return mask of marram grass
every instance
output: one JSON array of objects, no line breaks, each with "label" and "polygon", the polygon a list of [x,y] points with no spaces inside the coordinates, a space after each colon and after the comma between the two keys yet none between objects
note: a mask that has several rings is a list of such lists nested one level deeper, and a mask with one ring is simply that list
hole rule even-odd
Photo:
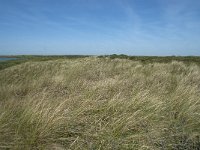
[{"label": "marram grass", "polygon": [[154,63],[144,64],[134,61],[120,59],[98,58],[81,58],[73,60],[55,60],[43,62],[29,62],[14,66],[0,71],[0,149],[29,150],[35,149],[48,150],[61,150],[68,149],[85,150],[89,149],[94,150],[121,150],[125,149],[152,150],[160,149],[167,150],[200,149],[200,67],[194,64],[186,65],[182,62],[162,63]]}]

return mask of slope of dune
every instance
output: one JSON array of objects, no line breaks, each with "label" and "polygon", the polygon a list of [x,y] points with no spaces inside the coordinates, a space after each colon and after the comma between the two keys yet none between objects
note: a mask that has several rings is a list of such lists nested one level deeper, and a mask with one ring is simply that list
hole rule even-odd
[{"label": "slope of dune", "polygon": [[69,60],[64,59],[41,62],[29,62],[14,66],[8,68],[0,71],[0,149],[103,149],[113,149],[117,150],[126,149],[200,149],[200,67],[194,64],[186,65],[184,63],[175,61],[171,63],[154,63],[144,64],[134,61],[120,59],[98,58],[82,58]]}]

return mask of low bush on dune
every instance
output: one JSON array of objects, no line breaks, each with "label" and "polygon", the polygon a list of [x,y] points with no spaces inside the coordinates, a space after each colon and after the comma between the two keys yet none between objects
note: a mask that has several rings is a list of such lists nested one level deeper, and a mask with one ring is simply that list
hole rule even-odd
[{"label": "low bush on dune", "polygon": [[200,149],[200,67],[194,64],[186,65],[184,63],[175,61],[168,63],[145,63],[122,59],[98,58],[80,58],[68,60],[64,59],[38,62],[28,62],[7,68],[0,71],[0,149],[103,149],[180,149]]}]

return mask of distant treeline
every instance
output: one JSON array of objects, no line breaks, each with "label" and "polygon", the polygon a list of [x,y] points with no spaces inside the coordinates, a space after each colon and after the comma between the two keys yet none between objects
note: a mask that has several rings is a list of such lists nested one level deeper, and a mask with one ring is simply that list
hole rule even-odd
[{"label": "distant treeline", "polygon": [[121,59],[127,59],[136,61],[140,61],[144,63],[151,63],[155,62],[162,63],[166,63],[174,61],[181,61],[187,63],[196,63],[200,65],[200,56],[130,56],[122,54],[118,55],[117,54],[114,54],[110,55],[102,55],[97,57],[101,58],[105,58],[116,59],[116,58]]},{"label": "distant treeline", "polygon": [[15,57],[18,57],[16,58],[31,59],[35,59],[44,60],[57,59],[62,58],[60,59],[65,58],[71,59],[78,58],[83,58],[92,56],[90,55],[19,55]]},{"label": "distant treeline", "polygon": [[90,57],[90,55],[10,55],[7,56],[3,55],[5,56],[0,56],[0,57],[5,58],[19,58],[15,60],[4,61],[0,62],[0,70],[2,70],[9,67],[17,65],[23,63],[28,62],[32,61],[30,62],[39,61],[45,61],[61,59],[74,59],[81,58]]},{"label": "distant treeline", "polygon": [[156,62],[161,63],[168,63],[174,61],[181,61],[187,64],[195,63],[199,65],[200,65],[200,56],[130,56],[122,54],[118,55],[117,54],[114,54],[110,55],[101,55],[97,56],[91,55],[20,55],[14,56],[16,55],[8,56],[0,56],[0,57],[15,58],[19,58],[19,59],[7,61],[0,62],[0,70],[16,65],[26,62],[33,61],[45,61],[61,59],[73,59],[91,57],[105,58],[116,59],[127,59],[135,61],[139,61],[143,63],[152,63]]}]

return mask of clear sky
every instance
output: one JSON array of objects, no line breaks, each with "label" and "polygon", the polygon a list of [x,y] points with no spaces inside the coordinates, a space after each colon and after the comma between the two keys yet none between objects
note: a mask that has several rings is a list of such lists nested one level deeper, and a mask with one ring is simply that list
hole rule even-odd
[{"label": "clear sky", "polygon": [[90,54],[94,55],[105,54],[110,54],[147,55],[200,55],[200,0],[0,0],[0,55],[21,54],[66,54]]}]

